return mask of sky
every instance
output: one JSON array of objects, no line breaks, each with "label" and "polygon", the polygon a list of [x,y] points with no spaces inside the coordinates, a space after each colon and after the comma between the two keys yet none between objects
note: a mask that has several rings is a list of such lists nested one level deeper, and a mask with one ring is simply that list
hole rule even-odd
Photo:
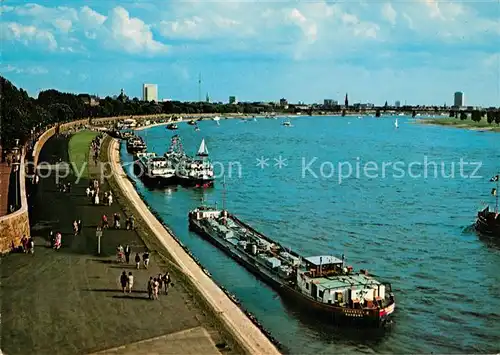
[{"label": "sky", "polygon": [[325,99],[343,100],[345,93],[349,93],[350,102],[393,103],[397,100],[409,104],[452,105],[454,91],[464,91],[466,105],[500,106],[500,0],[457,1],[415,0],[386,2],[377,0],[328,2],[317,0],[277,1],[255,0],[251,1],[83,0],[45,0],[36,2],[3,0],[1,8],[0,34],[2,55],[0,73],[16,85],[24,88],[34,97],[41,90],[52,88],[65,92],[92,93],[101,96],[118,95],[121,88],[131,97],[142,97],[142,83],[157,83],[159,98],[196,102],[199,97],[198,79],[201,72],[201,95],[204,100],[207,91],[213,101],[228,101],[228,96],[235,96],[241,101],[277,101],[283,97],[292,102],[321,102]]}]

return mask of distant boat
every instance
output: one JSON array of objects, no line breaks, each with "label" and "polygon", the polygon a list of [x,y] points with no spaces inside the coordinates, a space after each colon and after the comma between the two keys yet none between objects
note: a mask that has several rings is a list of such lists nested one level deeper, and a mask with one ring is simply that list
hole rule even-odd
[{"label": "distant boat", "polygon": [[397,117],[394,123],[395,128],[398,128],[399,126]]},{"label": "distant boat", "polygon": [[215,121],[219,121],[220,120],[220,116],[214,116],[212,119]]},{"label": "distant boat", "polygon": [[288,119],[284,121],[282,125],[288,127],[292,127],[292,125],[289,119]]},{"label": "distant boat", "polygon": [[206,146],[204,138],[203,138],[197,153],[197,155],[201,157],[205,157],[209,155],[208,152],[208,150]]},{"label": "distant boat", "polygon": [[195,131],[200,131],[199,127],[197,125],[195,128]]},{"label": "distant boat", "polygon": [[192,125],[196,125],[196,121],[192,120],[191,120],[187,122],[189,123],[187,124]]},{"label": "distant boat", "polygon": [[172,124],[168,124],[166,128],[170,130],[177,130],[178,128],[178,126],[174,123],[170,123]]}]

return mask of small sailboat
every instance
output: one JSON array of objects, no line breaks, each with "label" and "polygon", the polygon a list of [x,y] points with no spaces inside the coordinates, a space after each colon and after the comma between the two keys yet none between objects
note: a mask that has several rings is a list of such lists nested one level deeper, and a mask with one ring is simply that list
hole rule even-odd
[{"label": "small sailboat", "polygon": [[195,127],[195,131],[200,131],[199,127],[196,125]]},{"label": "small sailboat", "polygon": [[201,157],[205,157],[209,155],[207,147],[205,143],[205,142],[204,138],[203,138],[197,153],[197,155]]},{"label": "small sailboat", "polygon": [[397,117],[394,123],[394,125],[396,129],[399,128],[398,120]]}]

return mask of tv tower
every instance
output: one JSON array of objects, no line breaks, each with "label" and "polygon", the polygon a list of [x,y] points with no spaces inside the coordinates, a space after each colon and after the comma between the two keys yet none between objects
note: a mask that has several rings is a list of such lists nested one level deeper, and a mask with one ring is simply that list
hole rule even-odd
[{"label": "tv tower", "polygon": [[199,73],[198,88],[198,102],[201,102],[202,101],[201,96],[201,84],[202,82],[201,77],[201,73]]}]

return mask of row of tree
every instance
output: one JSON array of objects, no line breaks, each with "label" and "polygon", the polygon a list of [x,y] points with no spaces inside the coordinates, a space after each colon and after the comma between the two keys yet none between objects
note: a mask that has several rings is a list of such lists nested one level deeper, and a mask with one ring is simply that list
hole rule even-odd
[{"label": "row of tree", "polygon": [[84,118],[122,116],[146,115],[155,114],[186,114],[205,113],[210,114],[214,113],[225,114],[233,113],[256,114],[269,110],[270,106],[257,103],[224,104],[220,103],[198,102],[188,102],[172,101],[159,103],[141,101],[136,98],[131,99],[123,94],[115,98],[108,97],[99,100],[86,94],[79,94],[63,93],[53,89],[40,92],[36,99],[30,97],[25,90],[16,88],[10,81],[0,76],[0,118],[0,145],[6,148],[12,147],[17,137],[23,144],[34,134],[53,124],[62,123]]},{"label": "row of tree", "polygon": [[[500,110],[491,110],[485,111],[473,110],[470,114],[470,118],[472,121],[479,122],[485,118],[488,123],[491,124],[495,123],[500,126]],[[469,118],[469,113],[462,111],[450,111],[450,117],[460,118],[460,120],[465,120]]]}]

